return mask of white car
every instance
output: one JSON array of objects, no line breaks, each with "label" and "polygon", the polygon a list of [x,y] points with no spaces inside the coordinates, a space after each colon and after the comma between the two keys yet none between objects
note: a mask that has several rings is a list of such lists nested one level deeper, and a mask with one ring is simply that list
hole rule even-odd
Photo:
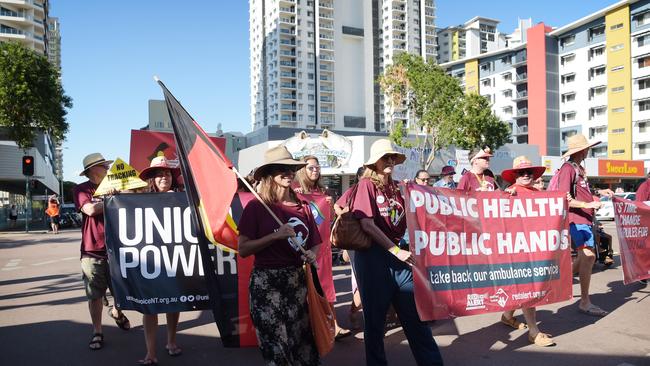
[{"label": "white car", "polygon": [[[606,196],[604,196],[599,199],[603,204],[601,208],[596,211],[596,220],[614,220],[614,209],[613,204],[610,198]],[[626,192],[622,193],[615,194],[615,195],[622,198],[630,200],[635,200],[636,196],[635,192]]]}]

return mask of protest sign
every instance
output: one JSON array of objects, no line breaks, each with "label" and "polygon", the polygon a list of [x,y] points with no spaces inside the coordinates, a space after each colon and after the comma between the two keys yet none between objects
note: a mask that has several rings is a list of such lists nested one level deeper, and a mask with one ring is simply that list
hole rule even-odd
[{"label": "protest sign", "polygon": [[642,202],[631,201],[614,195],[613,200],[615,217],[620,249],[620,254],[624,278],[624,284],[632,283],[636,281],[650,278],[650,239],[648,235],[648,229],[650,226],[650,207]]},{"label": "protest sign", "polygon": [[106,195],[114,190],[121,191],[146,187],[147,183],[142,180],[138,177],[138,173],[135,169],[118,157],[108,171],[106,175],[97,188],[94,194],[96,196]]},{"label": "protest sign", "polygon": [[[134,310],[149,314],[211,309],[204,270],[198,245],[197,232],[185,193],[149,193],[145,194],[126,194],[109,197],[105,201],[105,234],[116,306],[124,310]],[[248,286],[253,258],[240,259],[234,252],[211,246],[211,253],[220,292],[221,311],[229,323],[218,328],[225,347],[256,346],[256,339],[248,308]],[[244,197],[236,196],[232,205],[232,215],[237,223],[244,206],[254,197],[249,194]]]},{"label": "protest sign", "polygon": [[514,196],[501,192],[467,192],[422,186],[409,183],[406,189],[407,219],[410,241],[410,249],[415,257],[414,278],[416,304],[421,320],[430,320],[508,310],[568,300],[572,297],[571,285],[572,281],[567,214],[566,195],[558,192],[525,192]]}]

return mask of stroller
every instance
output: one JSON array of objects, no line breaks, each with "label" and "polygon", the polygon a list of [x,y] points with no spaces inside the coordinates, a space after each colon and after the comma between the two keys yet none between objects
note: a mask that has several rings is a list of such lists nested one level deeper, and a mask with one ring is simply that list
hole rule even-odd
[{"label": "stroller", "polygon": [[608,267],[614,264],[613,256],[612,241],[612,236],[604,231],[602,224],[596,220],[593,227],[594,233],[594,238],[597,250],[597,261],[606,267]]}]

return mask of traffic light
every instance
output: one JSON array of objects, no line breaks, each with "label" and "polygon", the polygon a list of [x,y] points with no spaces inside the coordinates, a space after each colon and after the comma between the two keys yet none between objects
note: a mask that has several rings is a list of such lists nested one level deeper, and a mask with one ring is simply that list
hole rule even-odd
[{"label": "traffic light", "polygon": [[28,176],[33,176],[34,174],[34,160],[33,156],[23,156],[22,159],[22,169],[23,175]]}]

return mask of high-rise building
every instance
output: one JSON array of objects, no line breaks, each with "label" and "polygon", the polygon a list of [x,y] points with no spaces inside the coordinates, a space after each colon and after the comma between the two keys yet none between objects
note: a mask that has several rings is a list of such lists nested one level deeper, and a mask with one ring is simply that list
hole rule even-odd
[{"label": "high-rise building", "polygon": [[519,32],[521,41],[516,43],[508,38],[510,46],[440,64],[452,75],[458,77],[467,92],[476,92],[491,100],[493,112],[512,125],[513,142],[539,145],[541,154],[558,156],[567,149],[566,143],[570,136],[580,133],[602,143],[591,150],[591,157],[621,160],[646,160],[646,166],[650,165],[650,72],[650,0],[623,0],[561,27],[553,28],[541,23]]},{"label": "high-rise building", "polygon": [[61,70],[61,36],[59,26],[59,19],[56,17],[48,17],[47,22],[47,56],[50,63],[60,72]]},{"label": "high-rise building", "polygon": [[433,0],[284,0],[273,1],[250,0],[250,43],[251,119],[253,131],[268,126],[300,128],[321,128],[371,132],[385,129],[384,101],[376,81],[386,65],[390,64],[395,54],[402,52],[416,53],[428,59],[435,60],[435,9]]},{"label": "high-rise building", "polygon": [[48,6],[48,2],[44,0],[14,1],[4,1],[0,0],[0,41],[17,41],[36,51],[45,55],[47,54],[47,43],[46,34]]},{"label": "high-rise building", "polygon": [[497,30],[498,20],[478,16],[468,20],[464,25],[449,27],[437,30],[438,46],[437,59],[438,63],[443,63],[476,56],[507,47],[507,36]]}]

